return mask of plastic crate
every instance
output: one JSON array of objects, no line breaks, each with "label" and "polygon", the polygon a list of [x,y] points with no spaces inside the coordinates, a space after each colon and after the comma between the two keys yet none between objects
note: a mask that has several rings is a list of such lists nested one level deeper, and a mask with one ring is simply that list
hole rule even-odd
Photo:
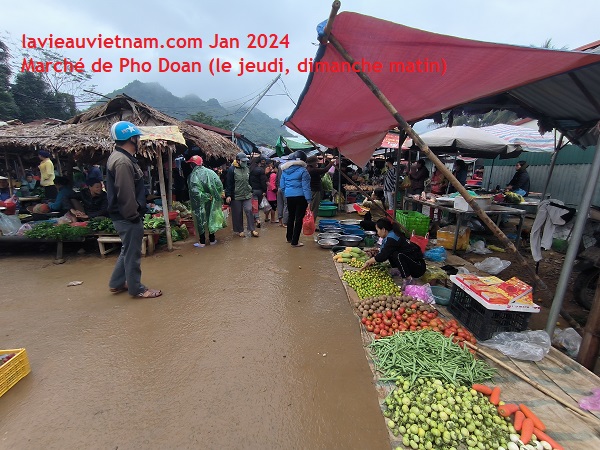
[{"label": "plastic crate", "polygon": [[27,375],[31,371],[26,351],[23,347],[22,349],[18,349],[0,350],[0,354],[15,353],[15,356],[1,366],[0,367],[0,397],[4,394],[21,379]]},{"label": "plastic crate", "polygon": [[332,217],[336,215],[337,213],[337,207],[335,206],[320,206],[318,209],[318,216],[321,217]]},{"label": "plastic crate", "polygon": [[430,217],[416,211],[409,211],[397,210],[396,213],[396,221],[405,228],[409,235],[413,233],[420,236],[424,236],[428,233],[429,229],[430,221]]},{"label": "plastic crate", "polygon": [[487,309],[459,287],[454,284],[452,291],[450,300],[449,309],[456,319],[475,335],[478,340],[486,340],[492,337],[494,333],[501,332],[515,331],[517,332],[526,330],[532,313],[528,312],[502,311]]}]

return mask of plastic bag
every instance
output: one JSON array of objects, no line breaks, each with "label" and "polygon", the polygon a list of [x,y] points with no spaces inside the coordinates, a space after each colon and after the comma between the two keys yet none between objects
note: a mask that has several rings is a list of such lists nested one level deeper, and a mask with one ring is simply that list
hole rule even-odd
[{"label": "plastic bag", "polygon": [[419,285],[410,284],[405,287],[403,292],[405,295],[409,295],[422,301],[427,304],[431,304],[434,303],[434,297],[429,284]]},{"label": "plastic bag", "polygon": [[18,231],[21,226],[21,223],[17,215],[6,215],[0,212],[0,230],[3,236],[7,236],[16,235]]},{"label": "plastic bag", "polygon": [[272,209],[272,208],[266,197],[263,197],[260,203],[259,207],[263,210],[265,214],[271,211]]},{"label": "plastic bag", "polygon": [[474,245],[469,245],[466,251],[468,252],[472,252],[476,254],[487,254],[492,253],[492,250],[486,248],[486,246],[485,242],[480,240],[474,243],[472,244]]},{"label": "plastic bag", "polygon": [[582,342],[582,337],[572,328],[567,328],[563,330],[555,330],[552,341],[556,345],[565,349],[570,357],[574,358],[578,355],[581,342]]},{"label": "plastic bag", "polygon": [[480,345],[496,349],[506,355],[517,359],[531,361],[541,361],[549,351],[551,344],[549,335],[544,330],[537,330],[535,331],[513,332],[504,332],[496,334],[491,339],[478,343]]},{"label": "plastic bag", "polygon": [[482,261],[474,264],[477,269],[481,270],[493,275],[499,274],[503,270],[507,268],[511,263],[510,261],[502,260],[496,257],[488,257]]},{"label": "plastic bag", "polygon": [[420,277],[421,281],[428,283],[435,280],[438,281],[444,281],[449,279],[448,274],[445,270],[435,266],[428,266],[424,275]]},{"label": "plastic bag", "polygon": [[425,237],[419,236],[420,235],[416,235],[415,236],[414,229],[410,238],[410,242],[415,243],[420,248],[422,253],[424,253],[428,244],[429,240],[429,233],[427,233]]},{"label": "plastic bag", "polygon": [[19,236],[24,236],[24,233],[27,231],[32,229],[32,228],[31,224],[27,223],[24,223],[19,229],[16,234]]},{"label": "plastic bag", "polygon": [[579,402],[579,406],[583,409],[588,410],[600,410],[600,388],[592,389],[592,395],[587,397],[582,398]]},{"label": "plastic bag", "polygon": [[224,209],[223,211],[221,204],[217,205],[214,205],[210,210],[208,221],[208,225],[209,233],[213,234],[217,231],[228,226],[227,225]]},{"label": "plastic bag", "polygon": [[444,247],[434,247],[424,253],[424,257],[429,260],[439,262],[445,261],[447,257],[447,255],[446,251]]},{"label": "plastic bag", "polygon": [[308,207],[305,214],[303,221],[302,231],[304,235],[309,236],[314,234],[315,230],[315,223],[313,214],[310,208],[311,207]]}]

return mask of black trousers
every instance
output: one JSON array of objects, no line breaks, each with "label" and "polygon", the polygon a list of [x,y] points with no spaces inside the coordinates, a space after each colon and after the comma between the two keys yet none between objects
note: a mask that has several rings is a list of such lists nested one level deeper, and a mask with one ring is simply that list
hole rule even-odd
[{"label": "black trousers", "polygon": [[401,273],[402,278],[406,278],[410,276],[418,278],[424,274],[426,270],[426,264],[422,256],[414,254],[406,254],[399,252],[395,252],[390,256],[389,261],[392,267],[398,268]]},{"label": "black trousers", "polygon": [[308,204],[307,200],[302,196],[295,197],[287,197],[287,203],[289,215],[286,236],[287,241],[294,245],[298,244],[300,235],[302,230],[302,223]]}]

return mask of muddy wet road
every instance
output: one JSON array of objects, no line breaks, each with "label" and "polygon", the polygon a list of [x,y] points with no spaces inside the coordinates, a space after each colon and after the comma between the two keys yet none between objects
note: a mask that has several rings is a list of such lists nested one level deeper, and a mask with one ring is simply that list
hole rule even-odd
[{"label": "muddy wet road", "polygon": [[[2,257],[2,289],[0,295],[0,348],[26,347],[33,371],[0,399],[0,449],[161,449],[190,448],[215,449],[238,448],[263,449],[383,449],[391,447],[361,342],[358,325],[328,253],[313,245],[312,238],[304,238],[305,248],[292,248],[285,243],[284,228],[263,225],[260,238],[238,238],[229,228],[217,233],[218,245],[196,250],[189,241],[176,244],[175,252],[160,251],[142,260],[142,282],[165,293],[158,299],[132,299],[126,294],[110,295],[107,284],[116,256],[101,259],[97,253],[81,256],[69,254],[65,265],[52,265],[52,254]],[[81,286],[67,287],[68,281],[84,281]]]}]

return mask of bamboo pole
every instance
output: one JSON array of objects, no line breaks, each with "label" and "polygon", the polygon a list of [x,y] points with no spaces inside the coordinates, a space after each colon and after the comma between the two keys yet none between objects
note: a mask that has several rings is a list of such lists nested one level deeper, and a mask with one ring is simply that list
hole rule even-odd
[{"label": "bamboo pole", "polygon": [[173,157],[172,145],[168,145],[168,157],[169,157],[167,166],[168,174],[167,179],[168,177],[167,199],[169,212],[172,208],[173,198],[173,161],[172,157]]},{"label": "bamboo pole", "polygon": [[165,188],[165,184],[163,166],[162,153],[159,149],[157,152],[158,158],[159,186],[163,209],[163,216],[165,220],[165,229],[167,241],[168,250],[171,251],[173,250],[173,243],[171,233],[171,228],[169,218],[169,210],[168,206],[166,193]]},{"label": "bamboo pole", "polygon": [[529,384],[541,392],[555,400],[575,414],[581,419],[586,421],[597,429],[600,425],[600,419],[588,413],[583,412],[580,410],[578,405],[574,405],[567,399],[563,398],[536,382],[535,382],[522,373],[516,370],[492,355],[478,347],[470,343],[466,342],[467,346],[471,348],[483,356],[484,356],[496,364]]},{"label": "bamboo pole", "polygon": [[9,165],[8,160],[8,151],[5,151],[5,161],[6,171],[6,175],[8,179],[9,193],[12,198],[13,195],[13,185],[10,173]]},{"label": "bamboo pole", "polygon": [[400,170],[401,164],[400,166],[402,146],[406,137],[406,132],[401,130],[399,137],[399,146],[397,151],[396,162],[395,184],[393,204],[392,211],[393,209],[393,215],[397,214],[396,213],[397,208],[398,186],[399,186]]},{"label": "bamboo pole", "polygon": [[331,11],[325,27],[323,35],[319,39],[321,44],[326,44],[329,38],[333,24],[335,18],[341,6],[341,2],[339,0],[335,0],[332,4],[332,9]]},{"label": "bamboo pole", "polygon": [[17,160],[20,167],[23,179],[25,179],[25,175],[26,175],[25,169],[20,155],[17,155]]},{"label": "bamboo pole", "polygon": [[[361,70],[357,70],[356,73],[378,99],[392,115],[399,125],[420,149],[425,154],[450,182],[457,190],[473,210],[476,214],[510,252],[514,254],[518,263],[534,278],[536,286],[542,289],[547,288],[545,283],[539,277],[535,272],[534,267],[530,265],[524,257],[519,253],[514,245],[469,194],[465,188],[454,176],[451,172],[430,149],[428,146],[404,119],[386,97],[373,82],[368,75]],[[345,60],[355,67],[355,61],[333,34],[329,35],[329,41]]]}]

